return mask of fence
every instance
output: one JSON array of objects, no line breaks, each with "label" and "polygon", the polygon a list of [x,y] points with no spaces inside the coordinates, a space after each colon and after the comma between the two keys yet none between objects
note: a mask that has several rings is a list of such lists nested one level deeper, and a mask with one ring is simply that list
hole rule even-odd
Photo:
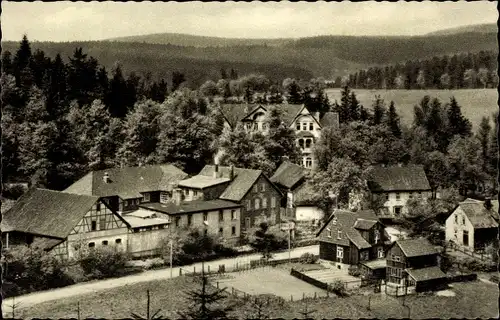
[{"label": "fence", "polygon": [[460,252],[473,258],[479,259],[486,262],[492,262],[493,260],[490,254],[485,253],[482,251],[476,252],[473,250],[466,247],[460,246],[450,241],[451,242],[445,243],[445,250],[449,250],[456,251]]},{"label": "fence", "polygon": [[458,275],[448,276],[448,282],[460,282],[473,281],[477,280],[477,274],[460,274],[462,275]]}]

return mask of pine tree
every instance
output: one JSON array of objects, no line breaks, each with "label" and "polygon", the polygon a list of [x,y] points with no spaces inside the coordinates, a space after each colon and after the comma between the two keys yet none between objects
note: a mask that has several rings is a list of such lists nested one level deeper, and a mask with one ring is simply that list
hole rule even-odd
[{"label": "pine tree", "polygon": [[221,68],[221,79],[222,79],[226,80],[228,77],[228,76],[225,69],[223,68]]},{"label": "pine tree", "polygon": [[20,46],[15,55],[13,63],[14,65],[14,69],[16,73],[16,78],[20,73],[20,72],[28,66],[32,56],[31,46],[29,41],[26,35],[23,35],[23,38],[21,42],[20,41]]},{"label": "pine tree", "polygon": [[6,50],[2,53],[1,63],[2,73],[11,74],[11,75],[15,73],[14,72],[12,57],[12,53],[10,51]]},{"label": "pine tree", "polygon": [[483,172],[489,172],[488,164],[490,157],[490,151],[489,149],[491,144],[490,143],[491,133],[492,129],[490,123],[490,117],[482,117],[477,134],[477,137],[480,143],[481,149],[482,160],[481,164]]},{"label": "pine tree", "polygon": [[300,87],[299,86],[295,80],[293,80],[289,85],[286,97],[287,97],[287,102],[290,104],[300,104],[304,102]]},{"label": "pine tree", "polygon": [[236,70],[235,70],[231,68],[230,75],[230,79],[233,80],[237,80],[238,78],[238,74],[237,74]]},{"label": "pine tree", "polygon": [[351,121],[359,121],[360,119],[360,104],[354,92],[351,92],[349,99],[349,106],[350,112],[349,112],[351,119]]},{"label": "pine tree", "polygon": [[120,118],[124,118],[128,112],[128,108],[129,104],[127,100],[127,84],[123,76],[122,70],[120,64],[116,64],[113,72],[113,76],[109,84],[109,92],[106,98],[105,103],[109,108],[109,112],[112,117]]},{"label": "pine tree", "polygon": [[386,119],[385,120],[386,125],[388,126],[392,133],[396,138],[400,138],[402,133],[400,125],[400,118],[396,111],[396,109],[393,101],[391,101],[390,104]]},{"label": "pine tree", "polygon": [[471,124],[469,120],[462,115],[460,106],[454,96],[450,100],[449,106],[447,110],[448,125],[447,132],[449,136],[460,135],[458,136],[465,137],[470,136],[471,132]]},{"label": "pine tree", "polygon": [[176,91],[180,86],[182,83],[186,81],[185,75],[182,73],[178,71],[174,71],[172,74],[172,92]]},{"label": "pine tree", "polygon": [[201,286],[199,289],[190,290],[186,292],[187,299],[191,304],[189,311],[183,312],[177,312],[182,319],[195,319],[200,320],[223,319],[228,317],[228,312],[233,310],[233,306],[221,306],[221,305],[227,297],[224,289],[217,289],[210,286],[208,277],[204,272],[204,266],[202,262],[202,274],[197,280]]},{"label": "pine tree", "polygon": [[351,121],[352,121],[350,105],[350,99],[351,93],[350,89],[346,85],[341,92],[341,99],[340,104],[336,104],[333,109],[339,114],[339,122],[342,123],[347,123]]},{"label": "pine tree", "polygon": [[381,124],[384,118],[386,110],[385,103],[383,99],[378,95],[377,95],[374,102],[373,103],[373,114],[372,123],[373,125],[377,125]]}]

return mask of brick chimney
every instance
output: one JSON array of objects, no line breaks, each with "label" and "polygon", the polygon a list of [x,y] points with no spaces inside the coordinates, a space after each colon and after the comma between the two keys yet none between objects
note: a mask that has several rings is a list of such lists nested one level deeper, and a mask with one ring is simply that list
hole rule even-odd
[{"label": "brick chimney", "polygon": [[230,168],[230,174],[229,179],[232,181],[234,178],[234,165],[231,165]]},{"label": "brick chimney", "polygon": [[107,172],[105,172],[103,177],[103,181],[106,183],[110,183],[111,181],[109,175],[109,173]]},{"label": "brick chimney", "polygon": [[218,178],[219,174],[219,165],[217,164],[216,163],[214,167],[213,178]]}]

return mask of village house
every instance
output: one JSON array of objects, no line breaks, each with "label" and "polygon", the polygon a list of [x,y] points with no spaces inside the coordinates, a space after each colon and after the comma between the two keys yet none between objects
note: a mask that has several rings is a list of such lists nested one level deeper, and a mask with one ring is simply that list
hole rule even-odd
[{"label": "village house", "polygon": [[240,224],[241,233],[262,222],[265,221],[272,225],[278,223],[280,218],[280,203],[283,196],[281,192],[277,186],[273,184],[261,170],[256,170],[223,166],[215,165],[206,165],[201,171],[198,176],[212,177],[212,179],[229,178],[230,182],[217,198],[241,205]]},{"label": "village house", "polygon": [[372,196],[380,196],[385,197],[384,210],[377,214],[390,217],[396,217],[407,212],[406,204],[408,200],[416,198],[421,199],[427,199],[432,197],[431,188],[427,179],[423,166],[417,165],[408,165],[406,166],[398,165],[396,166],[377,166],[373,167],[372,174],[368,184]]},{"label": "village house", "polygon": [[[336,209],[316,235],[319,239],[320,250],[319,255],[320,259],[334,262],[339,269],[345,269],[350,265],[356,265],[373,260],[381,259],[385,259],[385,248],[387,244],[387,236],[384,231],[384,227],[380,222],[374,212],[370,210],[353,212]],[[383,266],[378,268],[386,268],[382,262]]]},{"label": "village house", "polygon": [[110,206],[114,210],[120,213],[136,210],[141,203],[156,202],[168,202],[172,196],[172,190],[179,181],[185,179],[188,175],[181,170],[170,164],[163,165],[152,165],[137,167],[112,168],[104,170],[94,171],[90,172],[63,191],[71,193],[96,196],[100,198]]},{"label": "village house", "polygon": [[499,207],[498,200],[488,200],[482,201],[471,199],[467,199],[459,203],[446,220],[445,225],[445,240],[455,244],[471,251],[479,251],[484,250],[487,245],[494,241],[498,241],[499,216],[498,211]]},{"label": "village house", "polygon": [[309,197],[312,193],[311,187],[306,180],[309,170],[303,167],[286,160],[278,168],[270,180],[277,185],[286,197],[283,198],[282,205],[285,209],[285,216],[292,218],[297,221],[309,221],[320,220],[324,217],[324,212],[314,204],[310,202]]},{"label": "village house", "polygon": [[283,122],[289,127],[294,129],[297,137],[296,141],[297,145],[301,150],[302,156],[301,163],[304,168],[313,168],[317,165],[313,155],[313,146],[319,139],[322,128],[329,126],[339,126],[339,118],[337,113],[332,112],[328,112],[321,116],[318,112],[312,114],[304,105],[288,104],[269,105],[253,104],[223,104],[220,108],[223,114],[225,121],[225,129],[234,130],[238,124],[242,124],[247,132],[261,132],[265,134],[268,130],[266,122],[266,118],[269,108],[274,107],[282,111]]},{"label": "village house", "polygon": [[110,246],[124,251],[128,251],[129,224],[97,196],[73,194],[69,193],[43,189],[31,189],[21,196],[11,209],[3,214],[1,224],[3,245],[7,248],[17,245],[32,245],[54,254],[63,259],[73,258],[83,246],[90,248],[101,246]]},{"label": "village house", "polygon": [[387,252],[387,266],[386,275],[387,293],[399,295],[435,289],[447,283],[447,277],[441,270],[439,266],[440,260],[440,251],[427,240],[422,238],[420,239],[408,239],[395,241],[389,248]]}]

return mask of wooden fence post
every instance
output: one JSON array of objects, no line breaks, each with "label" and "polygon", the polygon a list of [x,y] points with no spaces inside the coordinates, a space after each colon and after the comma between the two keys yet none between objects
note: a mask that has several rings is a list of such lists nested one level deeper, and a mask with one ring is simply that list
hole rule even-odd
[{"label": "wooden fence post", "polygon": [[193,273],[196,274],[196,269],[194,265],[193,268]]},{"label": "wooden fence post", "polygon": [[291,302],[293,302],[293,295],[291,295]]},{"label": "wooden fence post", "polygon": [[182,268],[179,268],[179,276],[182,276]]},{"label": "wooden fence post", "polygon": [[217,289],[219,289],[219,281],[217,281],[216,284],[217,285]]},{"label": "wooden fence post", "polygon": [[315,291],[314,295],[314,299],[318,298],[317,297],[317,293]]},{"label": "wooden fence post", "polygon": [[210,273],[210,265],[208,265],[208,269],[207,272]]}]

